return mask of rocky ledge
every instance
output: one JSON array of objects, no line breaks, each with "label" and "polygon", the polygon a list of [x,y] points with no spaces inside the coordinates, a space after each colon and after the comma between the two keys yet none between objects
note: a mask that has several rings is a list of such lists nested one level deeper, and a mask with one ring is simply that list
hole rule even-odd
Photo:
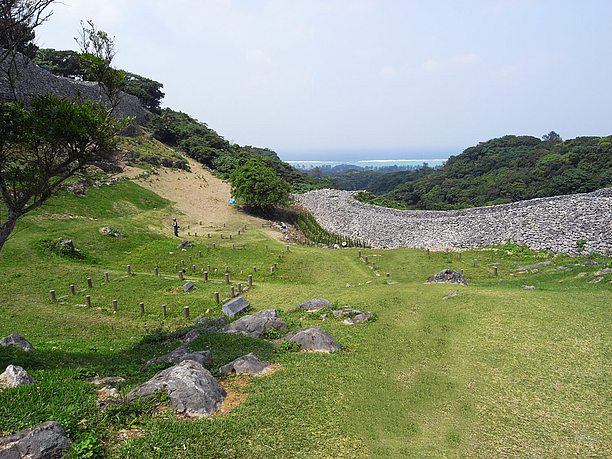
[{"label": "rocky ledge", "polygon": [[362,203],[353,198],[354,192],[327,189],[313,191],[296,196],[296,200],[311,212],[320,224],[329,231],[363,241],[374,248],[395,248],[402,247],[429,248],[433,250],[476,248],[510,241],[538,250],[548,250],[575,255],[581,248],[581,253],[612,253],[612,187],[590,193],[541,198],[508,204],[451,211],[402,211]]}]

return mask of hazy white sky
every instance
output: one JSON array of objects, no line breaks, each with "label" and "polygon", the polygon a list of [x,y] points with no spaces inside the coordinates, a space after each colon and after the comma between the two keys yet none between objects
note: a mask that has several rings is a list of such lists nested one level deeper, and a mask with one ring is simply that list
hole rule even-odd
[{"label": "hazy white sky", "polygon": [[564,138],[612,134],[612,0],[418,0],[65,0],[55,5],[52,19],[38,30],[38,46],[72,50],[80,20],[92,19],[101,28],[117,38],[116,66],[164,83],[164,105],[187,113],[208,124],[232,142],[274,148],[283,159],[331,159],[343,157],[379,157],[434,158],[458,152],[481,141],[507,134],[541,135],[554,129]]}]

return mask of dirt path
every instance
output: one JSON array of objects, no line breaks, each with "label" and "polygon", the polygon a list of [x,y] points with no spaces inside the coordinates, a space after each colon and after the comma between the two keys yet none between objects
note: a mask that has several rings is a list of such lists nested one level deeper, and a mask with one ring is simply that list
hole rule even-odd
[{"label": "dirt path", "polygon": [[[186,230],[188,224],[192,231],[204,230],[211,227],[220,227],[224,224],[228,227],[237,227],[245,224],[260,227],[264,220],[250,216],[238,210],[238,208],[228,203],[230,196],[230,185],[215,176],[201,165],[193,160],[189,160],[191,172],[175,169],[159,167],[159,175],[152,175],[146,178],[136,179],[143,171],[138,168],[126,166],[122,175],[135,180],[141,186],[175,203],[176,208],[183,212],[184,216],[176,216],[182,229]],[[270,233],[273,237],[278,238],[279,233],[275,231]]]}]

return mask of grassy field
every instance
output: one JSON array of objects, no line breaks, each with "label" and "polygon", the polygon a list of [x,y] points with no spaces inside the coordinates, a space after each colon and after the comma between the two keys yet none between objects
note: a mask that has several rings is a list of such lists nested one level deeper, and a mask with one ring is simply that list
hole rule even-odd
[{"label": "grassy field", "polygon": [[[37,380],[35,385],[0,391],[0,433],[7,434],[51,419],[61,422],[75,441],[70,457],[157,458],[204,457],[611,457],[610,398],[611,276],[592,284],[593,274],[611,261],[603,257],[575,258],[532,252],[512,246],[447,255],[414,250],[327,249],[281,245],[256,228],[209,228],[212,237],[191,238],[196,247],[180,251],[169,229],[172,204],[126,180],[116,186],[91,189],[85,198],[64,194],[21,222],[0,255],[0,337],[15,331],[27,337],[38,350],[31,354],[0,347],[0,371],[10,364],[21,365]],[[263,378],[232,378],[225,382],[242,402],[227,414],[201,420],[183,420],[157,406],[165,400],[143,401],[101,411],[95,407],[96,387],[86,381],[93,376],[122,376],[127,380],[118,387],[125,393],[164,367],[146,367],[143,362],[179,346],[177,334],[201,314],[213,317],[221,314],[212,292],[230,296],[222,275],[228,267],[233,285],[254,274],[254,287],[245,294],[254,309],[278,308],[293,330],[310,325],[322,326],[347,348],[333,355],[281,351],[267,341],[213,333],[201,336],[189,346],[194,350],[212,349],[214,360],[212,370],[249,351],[280,366],[280,370]],[[376,313],[375,322],[347,327],[341,321],[285,311],[311,297],[325,297],[338,304]],[[469,286],[423,285],[426,277],[446,267],[465,271]],[[44,240],[72,238],[82,257],[75,259],[48,252]],[[196,283],[196,290],[184,294],[174,266],[184,260],[188,278]],[[553,262],[535,272],[517,273],[515,263]],[[128,236],[117,240],[99,232],[106,225]],[[48,299],[51,288],[65,298],[58,303]],[[185,305],[190,305],[191,320],[182,317]],[[113,298],[120,302],[117,314],[110,308]],[[358,257],[358,250],[369,256],[369,265]],[[162,318],[161,304],[168,304],[168,317]],[[145,302],[145,316],[140,316],[138,302]],[[201,270],[209,270],[210,280],[204,283]],[[85,307],[85,295],[91,295],[92,308]],[[77,295],[69,294],[69,284],[76,284]],[[94,288],[87,289],[86,277],[93,278]],[[499,276],[492,275],[492,264],[498,264]],[[276,262],[279,270],[271,274],[270,266]],[[103,272],[109,272],[110,282],[104,282]],[[161,277],[152,272],[157,262]],[[458,296],[443,298],[456,289]],[[125,273],[128,263],[134,275]]]}]

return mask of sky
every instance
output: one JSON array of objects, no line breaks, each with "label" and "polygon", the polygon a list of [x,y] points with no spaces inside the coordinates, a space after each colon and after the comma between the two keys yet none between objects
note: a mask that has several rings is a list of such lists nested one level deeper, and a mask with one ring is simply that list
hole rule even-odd
[{"label": "sky", "polygon": [[166,94],[163,105],[192,115],[234,143],[272,148],[283,159],[408,159],[445,158],[479,142],[508,134],[541,136],[553,129],[564,138],[612,134],[612,0],[201,0],[64,0],[53,5],[53,17],[37,30],[37,45],[58,49],[77,49],[74,40],[81,20],[93,20],[98,27],[116,38],[116,66],[161,82]]}]

